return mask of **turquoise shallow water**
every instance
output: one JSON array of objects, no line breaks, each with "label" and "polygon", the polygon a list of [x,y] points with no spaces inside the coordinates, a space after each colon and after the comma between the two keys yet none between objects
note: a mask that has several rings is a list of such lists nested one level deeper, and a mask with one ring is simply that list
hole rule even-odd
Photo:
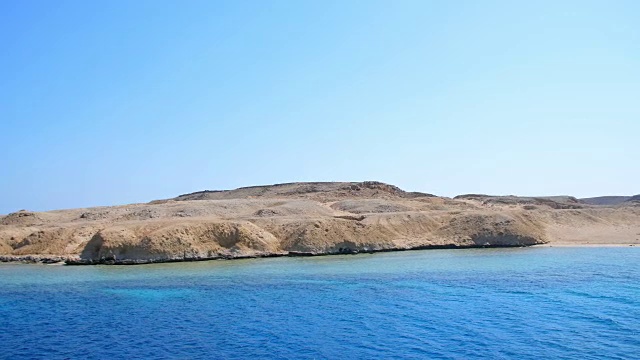
[{"label": "turquoise shallow water", "polygon": [[526,248],[512,249],[441,250],[305,258],[283,258],[128,266],[104,266],[82,267],[0,264],[0,358],[168,358],[363,359],[367,358],[518,359],[562,358],[569,359],[640,359],[640,248]]}]

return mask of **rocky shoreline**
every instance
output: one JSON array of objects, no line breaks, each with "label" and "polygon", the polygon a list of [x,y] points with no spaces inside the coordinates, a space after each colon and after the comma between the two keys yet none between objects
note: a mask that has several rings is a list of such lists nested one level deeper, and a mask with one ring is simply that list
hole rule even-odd
[{"label": "rocky shoreline", "polygon": [[287,257],[314,257],[344,255],[373,254],[378,253],[429,250],[463,249],[496,248],[520,248],[529,247],[534,245],[515,244],[511,245],[471,245],[467,246],[449,245],[445,245],[419,246],[411,248],[382,249],[376,250],[359,250],[345,249],[337,252],[317,253],[292,251],[284,253],[256,254],[252,255],[223,255],[211,257],[164,258],[150,259],[118,259],[114,257],[105,257],[98,259],[84,259],[74,256],[70,257],[58,256],[30,255],[22,256],[0,256],[0,262],[7,263],[44,264],[61,264],[74,266],[91,265],[138,265],[168,263],[209,261],[220,260],[235,260],[264,258]]},{"label": "rocky shoreline", "polygon": [[5,263],[12,263],[10,262],[19,263],[42,264],[54,264],[67,263],[67,261],[73,261],[70,257],[60,256],[33,255],[18,256],[4,255],[0,255],[0,262]]}]

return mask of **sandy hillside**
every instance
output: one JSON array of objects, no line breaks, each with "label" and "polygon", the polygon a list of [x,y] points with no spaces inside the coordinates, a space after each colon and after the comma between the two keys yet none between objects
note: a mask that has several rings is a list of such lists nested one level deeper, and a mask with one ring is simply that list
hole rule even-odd
[{"label": "sandy hillside", "polygon": [[250,187],[227,191],[204,191],[143,204],[41,212],[19,211],[0,218],[0,257],[6,261],[26,259],[52,261],[67,260],[71,263],[133,263],[261,256],[332,254],[424,248],[501,246],[611,244],[640,245],[640,204],[634,200],[611,206],[591,205],[571,197],[550,197],[532,198],[507,196],[465,195],[450,199],[423,193],[406,192],[394,186],[376,182],[344,183],[296,183]]}]

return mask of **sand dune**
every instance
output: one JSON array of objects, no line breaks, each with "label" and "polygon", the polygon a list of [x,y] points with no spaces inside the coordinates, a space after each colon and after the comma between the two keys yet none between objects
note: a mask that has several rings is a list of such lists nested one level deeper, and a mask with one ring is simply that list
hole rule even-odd
[{"label": "sand dune", "polygon": [[422,248],[549,245],[640,244],[640,205],[633,201],[614,206],[599,206],[587,204],[571,197],[536,197],[465,195],[450,199],[422,193],[406,192],[394,186],[377,182],[356,183],[296,183],[250,187],[227,191],[204,191],[143,204],[40,212],[19,211],[0,218],[0,259],[9,260],[57,261],[66,260],[70,263],[136,263],[264,256],[333,254],[398,250]]}]

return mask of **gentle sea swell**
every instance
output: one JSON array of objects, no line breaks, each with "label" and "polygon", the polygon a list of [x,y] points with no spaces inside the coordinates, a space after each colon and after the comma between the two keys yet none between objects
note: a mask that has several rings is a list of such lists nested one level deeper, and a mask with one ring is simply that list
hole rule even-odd
[{"label": "gentle sea swell", "polygon": [[640,353],[640,248],[530,248],[518,249],[437,250],[312,258],[285,258],[148,265],[76,267],[0,264],[0,358],[105,358],[109,357],[322,359],[357,358],[432,358],[455,359],[485,358],[524,359],[555,358],[582,359],[631,359]]}]

